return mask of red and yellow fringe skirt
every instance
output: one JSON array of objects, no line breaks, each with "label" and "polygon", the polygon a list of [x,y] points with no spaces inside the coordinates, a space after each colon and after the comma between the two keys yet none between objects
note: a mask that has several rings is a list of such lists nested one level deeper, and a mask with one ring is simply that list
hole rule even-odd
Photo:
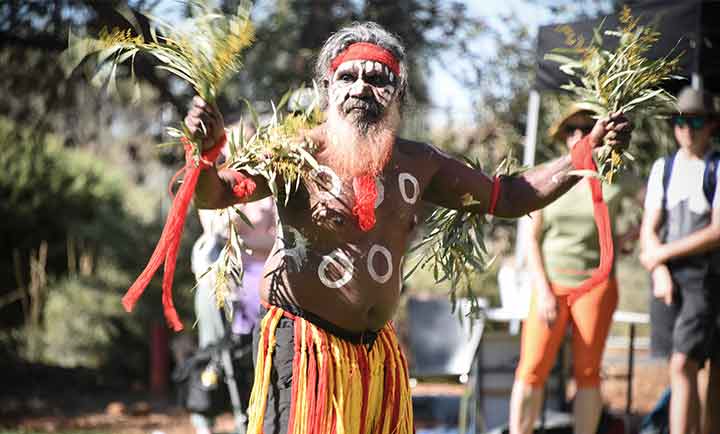
[{"label": "red and yellow fringe skirt", "polygon": [[333,335],[300,317],[295,317],[278,307],[272,306],[262,320],[253,388],[250,400],[248,434],[263,434],[263,424],[271,378],[272,358],[276,341],[275,332],[279,321],[284,316],[294,318],[294,351],[292,371],[292,397],[287,434],[409,434],[414,432],[411,397],[409,385],[407,363],[398,343],[393,326],[389,324],[379,331],[376,340],[370,350],[364,344],[354,344]]}]

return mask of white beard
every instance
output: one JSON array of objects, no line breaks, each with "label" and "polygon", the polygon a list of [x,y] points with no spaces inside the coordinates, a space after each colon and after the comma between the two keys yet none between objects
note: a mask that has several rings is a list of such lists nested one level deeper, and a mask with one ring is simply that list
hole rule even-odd
[{"label": "white beard", "polygon": [[394,101],[388,108],[380,121],[366,126],[361,126],[349,120],[339,113],[337,105],[332,104],[328,111],[328,116],[326,126],[328,140],[327,163],[342,179],[350,179],[360,175],[376,175],[382,171],[390,158],[400,122],[400,117],[398,103]]}]

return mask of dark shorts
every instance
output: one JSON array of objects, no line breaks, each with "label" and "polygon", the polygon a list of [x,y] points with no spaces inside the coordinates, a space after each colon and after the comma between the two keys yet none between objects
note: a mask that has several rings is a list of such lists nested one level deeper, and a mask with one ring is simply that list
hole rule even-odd
[{"label": "dark shorts", "polygon": [[689,267],[670,268],[674,285],[673,304],[668,306],[651,295],[650,309],[651,321],[651,349],[654,356],[666,357],[676,352],[684,354],[701,363],[709,358],[720,359],[720,275],[711,274],[701,269]]},{"label": "dark shorts", "polygon": [[[292,395],[292,377],[295,341],[294,336],[294,320],[283,315],[279,321],[275,332],[276,343],[272,358],[271,376],[263,425],[263,434],[286,434],[288,429]],[[377,332],[356,333],[346,331],[308,312],[286,307],[286,311],[292,310],[293,315],[302,317],[317,326],[334,335],[351,343],[367,345],[371,349],[377,337]],[[261,327],[256,327],[253,334],[253,360],[257,363],[258,346],[260,341]],[[267,308],[261,307],[261,319],[267,312]]]}]

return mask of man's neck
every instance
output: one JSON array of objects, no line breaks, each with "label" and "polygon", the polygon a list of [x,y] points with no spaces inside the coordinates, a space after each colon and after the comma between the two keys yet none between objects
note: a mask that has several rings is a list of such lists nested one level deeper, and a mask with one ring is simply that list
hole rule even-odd
[{"label": "man's neck", "polygon": [[681,147],[680,152],[684,154],[687,158],[692,159],[698,159],[702,160],[710,148],[709,143],[705,143],[701,144],[698,144],[686,147]]}]

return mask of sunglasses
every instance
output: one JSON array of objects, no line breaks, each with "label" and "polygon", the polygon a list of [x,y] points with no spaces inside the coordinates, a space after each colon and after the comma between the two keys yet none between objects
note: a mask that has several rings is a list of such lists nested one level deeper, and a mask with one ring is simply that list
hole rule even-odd
[{"label": "sunglasses", "polygon": [[701,129],[705,126],[707,119],[702,116],[675,116],[671,119],[674,126],[683,128],[683,127],[687,126],[693,129],[697,130]]},{"label": "sunglasses", "polygon": [[593,125],[566,125],[563,129],[566,134],[570,135],[574,134],[576,130],[580,130],[584,136],[588,134],[592,131],[593,127]]}]

